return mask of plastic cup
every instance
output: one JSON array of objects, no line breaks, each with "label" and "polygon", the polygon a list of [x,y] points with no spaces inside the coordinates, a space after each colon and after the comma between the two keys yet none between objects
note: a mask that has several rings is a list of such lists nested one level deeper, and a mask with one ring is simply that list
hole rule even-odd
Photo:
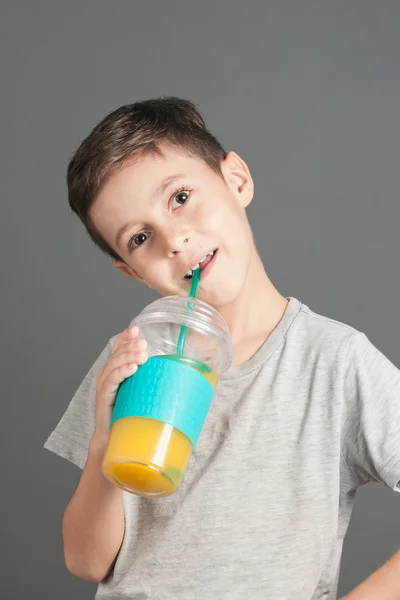
[{"label": "plastic cup", "polygon": [[[210,407],[220,375],[231,365],[232,349],[227,325],[219,313],[207,304],[191,297],[188,313],[188,297],[174,296],[159,299],[146,307],[131,324],[139,327],[139,338],[147,340],[149,358],[145,364],[140,366],[135,374],[125,380],[119,388],[113,412],[109,439],[102,466],[104,475],[113,483],[124,490],[141,496],[154,498],[168,496],[179,487]],[[177,344],[183,327],[188,327],[183,354],[177,354]]]}]

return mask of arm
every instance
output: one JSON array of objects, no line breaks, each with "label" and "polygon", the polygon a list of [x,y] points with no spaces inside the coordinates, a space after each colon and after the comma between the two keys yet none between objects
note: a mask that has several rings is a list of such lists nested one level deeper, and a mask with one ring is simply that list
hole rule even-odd
[{"label": "arm", "polygon": [[400,600],[400,549],[381,567],[371,575],[363,582],[348,594],[341,598],[341,600]]},{"label": "arm", "polygon": [[[356,477],[356,484],[360,485],[369,481],[381,482],[393,490],[400,491],[400,413],[399,409],[400,387],[400,370],[372,344],[364,334],[357,333],[351,337],[348,349],[345,382],[345,405],[346,409],[344,422],[343,451],[347,462]],[[400,600],[400,551],[397,551],[388,561],[351,592],[340,600]]]},{"label": "arm", "polygon": [[100,582],[109,572],[121,546],[124,534],[124,514],[122,496],[122,491],[108,482],[101,472],[101,463],[105,448],[104,442],[100,443],[94,436],[90,443],[88,458],[76,490],[65,511],[63,521],[63,536],[65,561],[68,569],[71,573],[89,582]]},{"label": "arm", "polygon": [[147,360],[146,343],[142,340],[137,340],[138,328],[128,328],[117,339],[114,345],[111,357],[97,375],[96,384],[96,402],[95,431],[90,441],[87,460],[76,490],[64,513],[63,526],[64,556],[67,567],[71,573],[89,582],[100,582],[106,577],[112,567],[123,541],[125,525],[122,491],[106,480],[101,471],[102,462],[108,439],[110,421],[117,391],[122,381],[134,373],[140,364]]}]

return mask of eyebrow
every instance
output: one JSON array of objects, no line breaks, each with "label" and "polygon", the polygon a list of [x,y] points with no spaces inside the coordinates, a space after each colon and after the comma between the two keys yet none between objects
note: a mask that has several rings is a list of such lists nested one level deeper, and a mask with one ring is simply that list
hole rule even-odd
[{"label": "eyebrow", "polygon": [[[153,196],[157,197],[163,195],[166,190],[169,186],[171,184],[175,181],[183,177],[183,174],[176,174],[168,177],[164,179],[158,187],[153,191]],[[133,221],[127,223],[118,230],[116,237],[116,246],[119,247],[121,239],[126,232],[133,226],[134,222]]]},{"label": "eyebrow", "polygon": [[167,177],[166,179],[163,180],[163,181],[156,189],[154,192],[154,196],[159,196],[163,194],[166,190],[170,184],[185,176],[182,174],[178,174]]}]

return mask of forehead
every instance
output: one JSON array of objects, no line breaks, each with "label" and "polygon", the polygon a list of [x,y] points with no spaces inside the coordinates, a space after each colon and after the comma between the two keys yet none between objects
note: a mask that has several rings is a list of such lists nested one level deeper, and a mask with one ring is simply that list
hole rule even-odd
[{"label": "forehead", "polygon": [[114,199],[118,193],[126,192],[140,196],[146,195],[158,187],[165,179],[178,175],[184,176],[203,177],[214,173],[203,160],[198,157],[191,156],[173,147],[163,146],[160,153],[150,153],[129,159],[109,177],[98,193],[95,204],[100,203],[111,194]]}]

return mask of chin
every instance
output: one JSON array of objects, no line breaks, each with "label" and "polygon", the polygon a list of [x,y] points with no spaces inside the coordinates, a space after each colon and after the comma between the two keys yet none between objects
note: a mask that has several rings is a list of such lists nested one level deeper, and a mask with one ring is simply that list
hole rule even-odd
[{"label": "chin", "polygon": [[209,304],[218,311],[222,310],[235,302],[240,295],[241,288],[235,289],[232,288],[218,289],[218,287],[213,291],[208,291],[208,289],[206,293],[200,293],[199,298],[203,300]]}]

